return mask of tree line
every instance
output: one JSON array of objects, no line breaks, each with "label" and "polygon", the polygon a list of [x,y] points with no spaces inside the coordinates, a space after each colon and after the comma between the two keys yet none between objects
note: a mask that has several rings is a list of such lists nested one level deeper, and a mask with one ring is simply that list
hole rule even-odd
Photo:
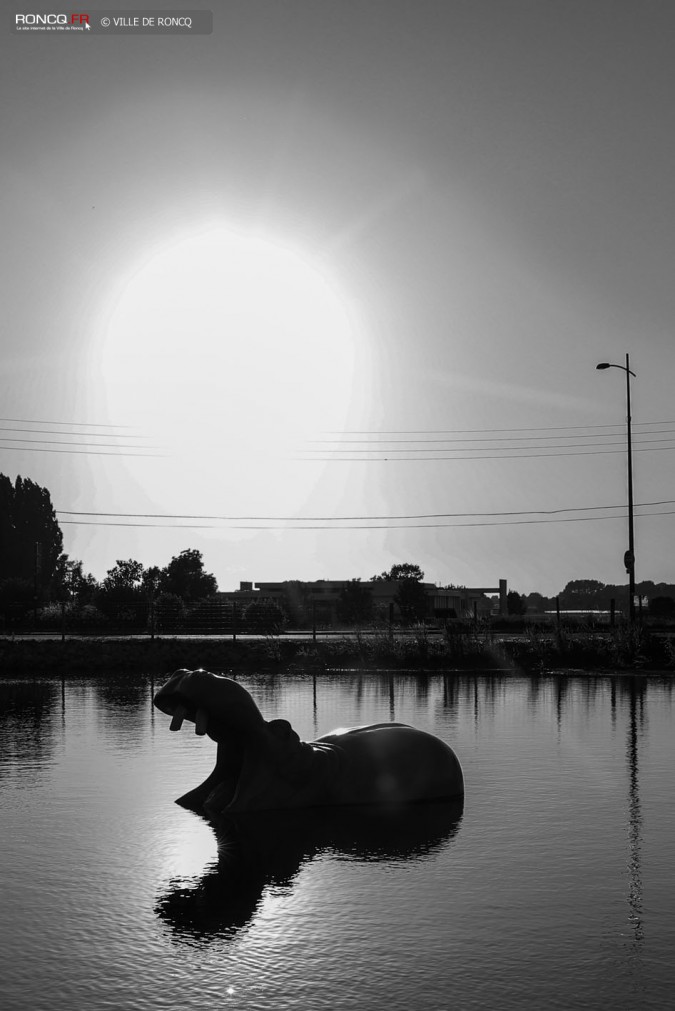
[{"label": "tree line", "polygon": [[[610,611],[613,604],[618,609],[628,609],[628,593],[626,584],[605,584],[595,579],[576,579],[568,582],[559,594],[550,598],[536,592],[522,595],[515,593],[508,593],[509,612],[515,614],[524,614],[528,612],[542,613],[546,611],[555,611],[557,607],[567,611]],[[663,582],[655,583],[649,579],[636,583],[636,595],[639,605],[651,616],[661,618],[675,617],[675,585]]]},{"label": "tree line", "polygon": [[146,566],[133,559],[119,559],[99,583],[91,573],[85,573],[83,562],[69,557],[63,550],[63,536],[47,489],[19,476],[14,483],[4,474],[0,474],[0,610],[20,616],[23,612],[52,604],[67,604],[70,608],[95,610],[107,617],[116,615],[125,608],[130,612],[153,599],[169,611],[192,605],[217,593],[216,577],[205,571],[201,552],[188,548],[172,558],[165,567]]},{"label": "tree line", "polygon": [[[66,606],[111,618],[121,613],[138,614],[150,600],[168,620],[199,614],[200,605],[214,597],[218,588],[215,576],[205,571],[202,553],[195,549],[184,549],[163,567],[154,565],[147,568],[134,559],[119,559],[100,582],[84,570],[84,563],[63,553],[63,536],[47,489],[19,476],[14,483],[5,475],[0,473],[0,613],[20,614],[31,609]],[[550,598],[535,592],[523,595],[511,590],[507,597],[508,612],[515,615],[556,610],[609,610],[614,600],[618,608],[626,607],[626,585],[604,584],[591,578],[569,581],[560,594]],[[270,630],[288,624],[305,624],[312,610],[312,585],[295,579],[285,583],[281,605],[257,600],[247,605],[251,616]],[[386,580],[398,584],[394,601],[405,624],[425,619],[428,600],[423,585],[424,573],[420,566],[406,561],[370,578],[372,582]],[[375,605],[369,585],[356,578],[346,582],[336,606],[338,619],[346,624],[361,624],[383,617],[375,613]],[[675,617],[675,584],[644,582],[636,584],[636,591],[644,607],[656,617]]]}]

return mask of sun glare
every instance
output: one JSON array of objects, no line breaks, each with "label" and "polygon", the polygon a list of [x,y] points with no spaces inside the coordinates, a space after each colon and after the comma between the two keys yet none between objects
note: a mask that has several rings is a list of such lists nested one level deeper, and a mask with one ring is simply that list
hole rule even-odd
[{"label": "sun glare", "polygon": [[163,433],[194,455],[197,446],[208,448],[214,434],[222,451],[224,444],[235,456],[265,446],[302,439],[318,429],[338,429],[344,425],[352,390],[355,348],[350,317],[344,301],[321,271],[296,252],[262,238],[245,236],[220,228],[184,238],[154,253],[127,280],[107,320],[98,364],[109,416],[122,424],[139,424]]}]

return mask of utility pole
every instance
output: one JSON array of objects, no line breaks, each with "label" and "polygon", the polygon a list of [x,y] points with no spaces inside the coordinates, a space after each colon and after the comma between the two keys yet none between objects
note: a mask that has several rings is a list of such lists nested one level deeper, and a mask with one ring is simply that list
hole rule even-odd
[{"label": "utility pole", "polygon": [[607,362],[599,363],[595,369],[603,370],[615,367],[626,372],[627,432],[628,480],[628,549],[624,555],[624,563],[629,579],[629,619],[632,626],[635,621],[635,560],[634,527],[633,478],[632,465],[632,446],[630,384],[630,376],[636,377],[636,375],[630,368],[629,353],[625,355],[625,366]]}]

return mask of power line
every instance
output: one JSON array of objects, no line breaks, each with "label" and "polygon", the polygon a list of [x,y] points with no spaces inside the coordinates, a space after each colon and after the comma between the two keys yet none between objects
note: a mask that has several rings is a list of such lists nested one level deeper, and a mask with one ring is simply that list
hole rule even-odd
[{"label": "power line", "polygon": [[[142,456],[153,457],[161,454],[142,452],[126,452],[137,449],[144,450],[158,448],[141,443],[132,445],[118,442],[105,442],[71,441],[75,439],[118,439],[124,437],[138,440],[147,439],[146,435],[133,433],[132,426],[93,423],[56,421],[40,419],[10,418],[0,418],[0,431],[21,433],[26,436],[36,436],[36,438],[23,438],[18,435],[0,437],[3,449],[18,452],[61,453],[82,455],[129,456]],[[36,425],[61,426],[57,428],[37,428]],[[80,430],[69,432],[64,430],[66,426],[74,427]],[[55,446],[64,446],[68,449],[49,448]],[[90,431],[86,429],[101,429],[104,431]],[[41,436],[54,436],[57,438],[41,438]],[[72,447],[88,447],[83,449],[70,448]]]},{"label": "power line", "polygon": [[[376,436],[395,435],[450,435],[522,432],[566,432],[586,430],[617,429],[620,433],[624,428],[619,424],[603,425],[550,426],[517,427],[452,430],[442,429],[408,430],[354,430],[328,431],[322,434],[343,437],[353,435],[372,435]],[[60,426],[57,431],[48,431],[43,434],[64,434],[59,430],[66,426],[79,428],[122,429],[127,437],[140,438],[145,437],[141,435],[129,436],[130,431],[137,426],[128,425],[18,418],[0,418],[0,426],[9,425],[39,425]],[[675,425],[675,418],[666,420],[633,422],[633,430],[656,425]],[[438,440],[441,441],[499,441],[496,437],[492,440]],[[29,432],[40,431],[31,427],[30,429],[4,429]],[[556,438],[556,436],[543,436],[540,438]],[[325,440],[310,440],[318,443]],[[645,435],[657,433],[644,432]],[[77,431],[76,435],[85,434]],[[95,436],[94,432],[86,434]],[[409,440],[417,442],[426,440]],[[520,438],[514,435],[513,439]]]},{"label": "power line", "polygon": [[[553,452],[529,452],[540,447],[504,447],[504,451],[489,456],[495,447],[465,449],[453,446],[450,451],[456,454],[479,452],[486,455],[475,456],[457,455],[428,455],[433,453],[440,454],[448,451],[429,449],[411,450],[383,449],[378,456],[375,449],[349,451],[360,455],[356,456],[341,455],[348,451],[335,450],[328,456],[305,455],[289,458],[296,462],[389,462],[391,457],[393,462],[427,462],[549,458],[615,454],[624,453],[626,449],[588,449],[585,444],[581,452],[557,452],[574,448],[575,444],[543,447]],[[20,452],[35,452],[119,456],[168,457],[167,453],[126,452],[127,449],[154,449],[154,446],[126,446],[120,443],[87,443],[45,439],[35,440],[0,437],[0,443],[22,443],[22,445],[3,445],[4,450]],[[639,441],[632,451],[639,452],[672,451],[675,445],[652,445],[669,441],[665,439]],[[90,446],[88,449],[62,449],[46,448],[53,445],[76,446]],[[108,447],[118,451],[105,453],[100,447]],[[405,456],[399,455],[411,452],[427,455]],[[620,443],[605,443],[600,445],[620,445]],[[306,454],[320,451],[307,450]]]},{"label": "power line", "polygon": [[[346,516],[307,516],[303,517],[283,516],[241,516],[186,514],[152,514],[146,513],[56,510],[57,515],[78,516],[92,516],[113,518],[164,519],[238,521],[293,522],[310,521],[314,522],[421,519],[459,518],[486,516],[491,517],[504,517],[538,515],[554,515],[566,512],[588,512],[609,509],[626,509],[626,503],[614,505],[605,505],[586,507],[568,507],[552,509],[512,511],[477,511],[453,513],[368,515]],[[634,508],[644,508],[675,504],[675,500],[662,500],[653,502],[639,503]]]},{"label": "power line", "polygon": [[[104,432],[100,433],[92,432],[73,432],[71,433],[57,430],[15,427],[5,426],[0,426],[0,431],[11,432],[18,432],[24,434],[41,435],[39,434],[54,435],[69,435],[77,437],[85,436],[91,438],[114,438],[123,436],[129,438],[141,439],[147,437],[142,435],[135,435],[126,431],[117,436],[112,432]],[[26,441],[17,439],[12,441]]]},{"label": "power line", "polygon": [[[0,443],[21,443],[25,445],[40,445],[89,446],[93,448],[103,447],[116,448],[143,448],[154,449],[159,447],[145,445],[137,446],[115,442],[108,443],[73,442],[60,439],[29,439],[11,436],[1,436]],[[465,453],[473,452],[486,453],[503,448],[493,446],[464,448],[460,446],[455,446],[445,449],[405,448],[407,449],[384,448],[380,451],[390,454],[400,454],[408,452],[419,453],[442,453],[446,452]],[[530,446],[512,446],[502,447],[506,450],[510,450],[521,455],[528,453],[532,449],[547,449],[556,450],[572,448],[591,448],[595,446],[604,446],[623,445],[623,441],[588,444],[584,443],[578,443],[554,445],[544,447]],[[328,450],[332,455],[349,452],[356,453],[360,455],[378,452],[376,446],[366,449],[342,449]],[[50,435],[63,435],[67,434],[73,437],[84,434],[89,438],[110,438],[110,434],[78,433],[61,433],[49,432]],[[657,443],[669,443],[674,440],[669,439],[651,439],[635,440],[633,445],[651,445]],[[452,440],[424,440],[430,442],[446,442]],[[316,453],[321,451],[310,449],[306,453]],[[15,431],[30,432],[30,430],[18,429]],[[0,428],[0,431],[8,431],[12,429]],[[143,436],[130,436],[134,438],[147,438]],[[456,440],[460,441],[484,441],[482,440]],[[401,443],[409,440],[396,440]],[[501,440],[484,440],[493,442]],[[350,447],[353,443],[347,443]],[[309,457],[310,460],[316,457]]]},{"label": "power line", "polygon": [[[329,435],[343,435],[347,434],[364,435],[405,435],[420,434],[424,435],[443,434],[455,435],[462,434],[475,434],[495,432],[566,431],[588,429],[621,428],[618,424],[608,425],[599,425],[555,426],[544,427],[542,426],[514,428],[496,428],[453,430],[367,430],[329,431],[323,433]],[[675,419],[634,423],[633,427],[655,425],[670,425],[675,424]]]},{"label": "power line", "polygon": [[[99,443],[77,442],[69,442],[62,440],[43,439],[37,440],[32,440],[20,438],[14,438],[0,437],[0,442],[4,443],[9,442],[16,442],[28,445],[36,445],[40,444],[74,446],[87,446],[93,448],[117,448],[121,449],[128,448],[140,448],[136,446],[117,443]],[[152,449],[157,447],[150,446],[141,448],[145,448]],[[20,447],[4,447],[7,448],[22,448]]]},{"label": "power line", "polygon": [[[379,440],[373,439],[346,439],[340,438],[333,440],[314,439],[306,441],[311,445],[356,445],[367,443],[377,446],[385,444],[405,444],[471,442],[490,442],[547,441],[568,437],[563,435],[550,435],[546,436],[522,436],[467,439],[394,439]],[[570,437],[581,439],[587,439],[610,438],[622,432],[607,432],[609,433],[578,434]],[[647,436],[665,434],[675,435],[675,429],[659,429],[636,434]],[[597,445],[607,445],[612,443],[603,442]],[[644,440],[648,441],[669,441],[667,440]]]},{"label": "power line", "polygon": [[[520,460],[543,458],[570,457],[625,454],[625,449],[588,449],[584,444],[584,450],[568,452],[565,445],[540,448],[553,450],[550,452],[529,452],[540,447],[504,447],[502,452],[491,455],[494,447],[474,451],[485,455],[428,455],[448,453],[441,449],[409,450],[382,449],[377,456],[375,449],[349,451],[361,455],[355,456],[342,455],[348,451],[334,450],[329,456],[308,455],[311,451],[306,451],[306,455],[287,458],[294,462],[308,463],[325,462],[358,462],[362,463],[377,462],[427,462],[462,461],[469,462],[513,459]],[[22,445],[2,445],[6,451],[55,453],[83,455],[100,455],[124,457],[131,456],[149,458],[168,458],[168,453],[131,452],[127,450],[157,448],[152,446],[127,446],[119,443],[76,443],[59,440],[28,440],[0,437],[0,443],[22,443]],[[633,453],[667,451],[675,450],[675,445],[653,445],[653,443],[670,442],[670,440],[647,440],[634,446]],[[62,449],[48,448],[54,445],[62,445],[70,447],[81,445],[92,447],[85,449]],[[449,451],[455,454],[471,453],[471,449],[453,448]],[[397,454],[414,452],[427,455],[405,456]],[[112,448],[112,453],[100,448],[104,446]],[[619,443],[606,443],[603,445],[619,445]]]},{"label": "power line", "polygon": [[[397,457],[395,462],[411,462],[472,461],[514,459],[525,459],[598,455],[625,454],[625,448],[620,450],[595,450],[578,452],[546,453],[503,453],[492,456],[425,456]],[[293,457],[294,462],[389,462],[389,456],[362,456],[358,457],[333,455],[320,457],[316,456]],[[675,450],[674,446],[657,446],[646,448],[634,449],[633,452],[645,452],[668,451]]]},{"label": "power line", "polygon": [[[332,530],[424,529],[478,527],[596,521],[624,519],[624,516],[615,516],[595,517],[586,516],[549,519],[521,520],[504,520],[481,522],[455,523],[405,524],[342,526],[338,525],[328,526],[306,525],[289,527],[248,525],[231,525],[230,529],[269,531],[281,530],[290,531],[323,530]],[[214,524],[167,524],[104,522],[70,520],[59,521],[64,524],[102,526],[151,528],[158,529],[210,529],[219,528]],[[675,515],[675,509],[657,512],[641,514],[645,517],[664,515]]]},{"label": "power line", "polygon": [[[503,447],[488,446],[484,449],[475,447],[465,448],[453,446],[449,450],[435,449],[392,449],[386,448],[381,451],[393,454],[397,454],[409,452],[422,453],[437,453],[450,451],[459,453],[478,452],[490,452]],[[574,448],[590,448],[597,446],[625,445],[625,440],[620,442],[590,443],[592,444],[580,443],[565,444],[542,447],[522,446],[508,446],[502,448],[518,452],[525,452],[531,449],[548,449],[552,450]],[[666,439],[648,439],[640,441],[633,440],[633,445],[649,445],[657,443],[671,443],[673,438]],[[361,454],[377,452],[375,448],[367,449],[354,449],[350,452]],[[347,450],[334,449],[332,453],[347,452]],[[319,450],[309,450],[306,452],[319,452]]]},{"label": "power line", "polygon": [[38,452],[68,454],[93,455],[100,455],[124,457],[130,456],[148,458],[161,457],[166,454],[150,453],[122,452],[108,452],[104,450],[88,449],[79,450],[75,449],[55,449],[40,447],[16,446],[4,446],[3,449],[7,451],[28,452]]},{"label": "power line", "polygon": [[52,421],[41,419],[34,419],[34,420],[22,418],[0,418],[0,424],[33,424],[56,425],[64,426],[65,425],[71,425],[79,427],[110,428],[116,428],[129,429],[134,426],[90,423]]}]

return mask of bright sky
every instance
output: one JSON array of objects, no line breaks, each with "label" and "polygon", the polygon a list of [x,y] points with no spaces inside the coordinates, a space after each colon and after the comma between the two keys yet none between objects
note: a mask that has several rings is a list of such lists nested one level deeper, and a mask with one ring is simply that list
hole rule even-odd
[{"label": "bright sky", "polygon": [[[229,0],[214,6],[214,34],[191,37],[24,33],[2,28],[2,297],[3,307],[0,472],[31,478],[50,490],[69,553],[99,578],[122,557],[162,566],[184,548],[198,548],[223,590],[247,580],[367,578],[401,560],[420,564],[429,580],[487,587],[506,577],[510,588],[554,594],[575,577],[625,582],[626,517],[625,373],[595,370],[597,362],[632,363],[637,579],[674,582],[675,318],[675,103],[675,5],[666,0]],[[129,9],[110,0],[75,10]]]}]

